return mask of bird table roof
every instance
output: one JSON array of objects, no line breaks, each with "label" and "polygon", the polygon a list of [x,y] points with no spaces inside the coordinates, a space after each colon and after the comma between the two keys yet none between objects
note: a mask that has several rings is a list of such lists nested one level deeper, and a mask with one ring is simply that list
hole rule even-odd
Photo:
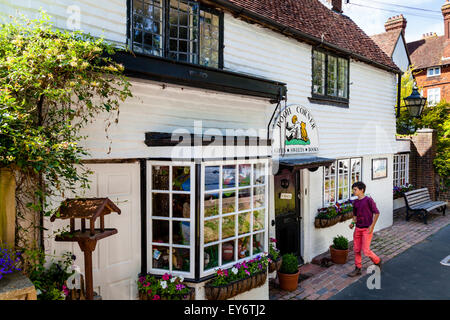
[{"label": "bird table roof", "polygon": [[120,215],[121,211],[109,198],[80,198],[78,199],[67,199],[62,202],[58,212],[53,215],[50,220],[52,223],[56,219],[67,219],[72,218],[91,219],[95,220],[98,216],[109,214],[112,212],[116,212]]}]

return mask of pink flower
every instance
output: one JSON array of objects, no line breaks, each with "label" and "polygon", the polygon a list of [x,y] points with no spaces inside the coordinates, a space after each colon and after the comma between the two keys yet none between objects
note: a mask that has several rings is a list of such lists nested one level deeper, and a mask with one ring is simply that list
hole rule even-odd
[{"label": "pink flower", "polygon": [[274,238],[270,238],[270,241],[275,243],[278,241]]},{"label": "pink flower", "polygon": [[180,291],[186,287],[182,284],[177,284],[176,286],[176,290],[179,291]]},{"label": "pink flower", "polygon": [[223,270],[219,269],[218,271],[217,269],[217,275],[219,276],[223,276],[224,274]]},{"label": "pink flower", "polygon": [[170,275],[166,273],[162,276],[162,278],[165,282],[166,281],[170,279]]},{"label": "pink flower", "polygon": [[245,273],[248,275],[250,275],[250,272],[247,270],[245,270]]},{"label": "pink flower", "polygon": [[64,285],[63,285],[62,289],[65,295],[68,296],[69,295],[69,291],[67,287]]},{"label": "pink flower", "polygon": [[155,295],[152,300],[160,300],[160,296],[159,295]]},{"label": "pink flower", "polygon": [[139,282],[141,282],[141,284],[144,280],[144,277],[142,276],[140,277],[139,278]]}]

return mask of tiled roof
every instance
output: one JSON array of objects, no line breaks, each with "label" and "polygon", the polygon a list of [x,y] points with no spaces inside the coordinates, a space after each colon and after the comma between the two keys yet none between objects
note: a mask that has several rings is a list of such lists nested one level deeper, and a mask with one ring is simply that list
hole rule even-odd
[{"label": "tiled roof", "polygon": [[317,0],[230,0],[226,1],[222,0],[217,1],[211,0],[209,2],[222,3],[230,3],[241,8],[265,18],[277,24],[281,24],[313,37],[320,42],[323,37],[324,41],[333,45],[344,51],[349,51],[357,56],[361,56],[370,61],[384,66],[391,70],[400,71],[395,64],[375,43],[371,38],[367,35],[348,17],[342,14],[337,13],[329,9]]},{"label": "tiled roof", "polygon": [[436,36],[408,43],[407,47],[410,54],[411,63],[413,64],[415,68],[419,69],[433,66],[437,66],[450,63],[447,61],[444,63],[441,58],[444,56],[444,51],[446,42],[445,40],[445,36]]},{"label": "tiled roof", "polygon": [[393,30],[386,32],[374,35],[371,36],[371,38],[388,56],[392,58],[393,53],[398,40],[401,34],[401,30],[399,29],[397,30]]}]

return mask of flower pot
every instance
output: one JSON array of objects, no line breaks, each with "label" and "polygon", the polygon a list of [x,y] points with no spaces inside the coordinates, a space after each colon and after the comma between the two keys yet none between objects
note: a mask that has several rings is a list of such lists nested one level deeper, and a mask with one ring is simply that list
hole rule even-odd
[{"label": "flower pot", "polygon": [[333,248],[333,245],[331,245],[330,248],[330,252],[332,261],[336,264],[344,264],[347,262],[348,252],[349,251],[348,249],[344,250],[340,250],[336,249]]},{"label": "flower pot", "polygon": [[285,274],[278,271],[277,273],[279,281],[280,289],[287,291],[293,291],[297,289],[298,285],[298,279],[300,271],[294,274]]}]

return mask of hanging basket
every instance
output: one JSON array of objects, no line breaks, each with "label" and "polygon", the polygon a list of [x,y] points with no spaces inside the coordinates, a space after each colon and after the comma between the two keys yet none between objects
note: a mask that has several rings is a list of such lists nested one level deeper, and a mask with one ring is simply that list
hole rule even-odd
[{"label": "hanging basket", "polygon": [[271,273],[280,269],[282,262],[282,258],[280,255],[277,260],[270,262],[268,267],[269,269],[269,271],[267,272]]},{"label": "hanging basket", "polygon": [[255,274],[249,277],[232,282],[225,285],[219,286],[212,286],[212,280],[205,284],[205,297],[209,300],[226,300],[264,284],[267,278],[267,271],[263,271]]}]

